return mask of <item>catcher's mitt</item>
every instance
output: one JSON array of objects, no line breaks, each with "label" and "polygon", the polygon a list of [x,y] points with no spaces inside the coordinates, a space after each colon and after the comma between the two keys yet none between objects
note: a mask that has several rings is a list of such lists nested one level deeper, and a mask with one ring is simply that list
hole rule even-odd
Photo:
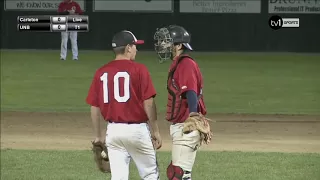
[{"label": "catcher's mitt", "polygon": [[97,165],[97,166],[101,172],[105,173],[109,173],[111,172],[109,159],[108,155],[108,151],[107,148],[104,143],[100,142],[92,142],[93,147],[92,148],[93,153],[94,155],[94,159]]},{"label": "catcher's mitt", "polygon": [[190,113],[190,114],[187,120],[184,122],[183,133],[187,134],[195,130],[198,130],[200,133],[201,141],[200,139],[201,144],[200,145],[204,144],[202,143],[209,144],[212,138],[213,133],[212,133],[209,122],[207,121],[213,121],[205,117],[200,113]]}]

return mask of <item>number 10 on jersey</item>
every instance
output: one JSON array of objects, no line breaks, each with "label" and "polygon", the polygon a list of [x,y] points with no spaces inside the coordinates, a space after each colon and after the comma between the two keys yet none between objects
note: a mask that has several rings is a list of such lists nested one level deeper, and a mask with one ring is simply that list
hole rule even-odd
[{"label": "number 10 on jersey", "polygon": [[[130,98],[130,75],[126,72],[117,72],[113,78],[113,82],[108,82],[108,78],[109,74],[108,73],[104,73],[100,78],[103,84],[103,95],[104,103],[109,103],[110,101],[109,97],[109,93],[112,93],[109,88],[110,83],[113,83],[113,87],[114,99],[118,102],[122,103],[127,102]],[[123,94],[124,95],[120,96],[120,78],[122,78],[124,79],[123,90]]]}]

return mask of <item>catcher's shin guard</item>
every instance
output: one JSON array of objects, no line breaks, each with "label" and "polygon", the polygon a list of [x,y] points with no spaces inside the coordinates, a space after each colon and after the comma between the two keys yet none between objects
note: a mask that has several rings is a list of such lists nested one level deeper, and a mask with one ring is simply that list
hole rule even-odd
[{"label": "catcher's shin guard", "polygon": [[191,172],[187,171],[184,171],[181,167],[177,166],[173,166],[172,161],[167,168],[167,176],[169,180],[191,180]]}]

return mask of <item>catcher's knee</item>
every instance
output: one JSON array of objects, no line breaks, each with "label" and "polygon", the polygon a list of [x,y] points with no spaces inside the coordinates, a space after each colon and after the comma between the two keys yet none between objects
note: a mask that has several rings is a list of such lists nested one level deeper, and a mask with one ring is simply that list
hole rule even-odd
[{"label": "catcher's knee", "polygon": [[167,168],[167,176],[169,180],[183,180],[187,179],[185,180],[191,179],[191,172],[189,171],[184,171],[181,167],[177,166],[174,166],[171,162]]}]

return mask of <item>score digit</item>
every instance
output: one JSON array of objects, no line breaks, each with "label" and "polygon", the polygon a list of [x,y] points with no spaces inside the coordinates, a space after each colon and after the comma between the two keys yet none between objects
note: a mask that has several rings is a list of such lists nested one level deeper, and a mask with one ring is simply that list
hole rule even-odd
[{"label": "score digit", "polygon": [[55,17],[51,17],[52,21],[50,21],[54,24],[61,24],[66,23],[67,17],[61,16],[57,16]]},{"label": "score digit", "polygon": [[52,26],[51,30],[52,28],[52,32],[59,32],[66,31],[66,26],[67,28],[66,24],[54,24],[50,25]]},{"label": "score digit", "polygon": [[70,31],[86,32],[88,32],[88,24],[82,24],[68,23],[67,26],[67,30]]}]

